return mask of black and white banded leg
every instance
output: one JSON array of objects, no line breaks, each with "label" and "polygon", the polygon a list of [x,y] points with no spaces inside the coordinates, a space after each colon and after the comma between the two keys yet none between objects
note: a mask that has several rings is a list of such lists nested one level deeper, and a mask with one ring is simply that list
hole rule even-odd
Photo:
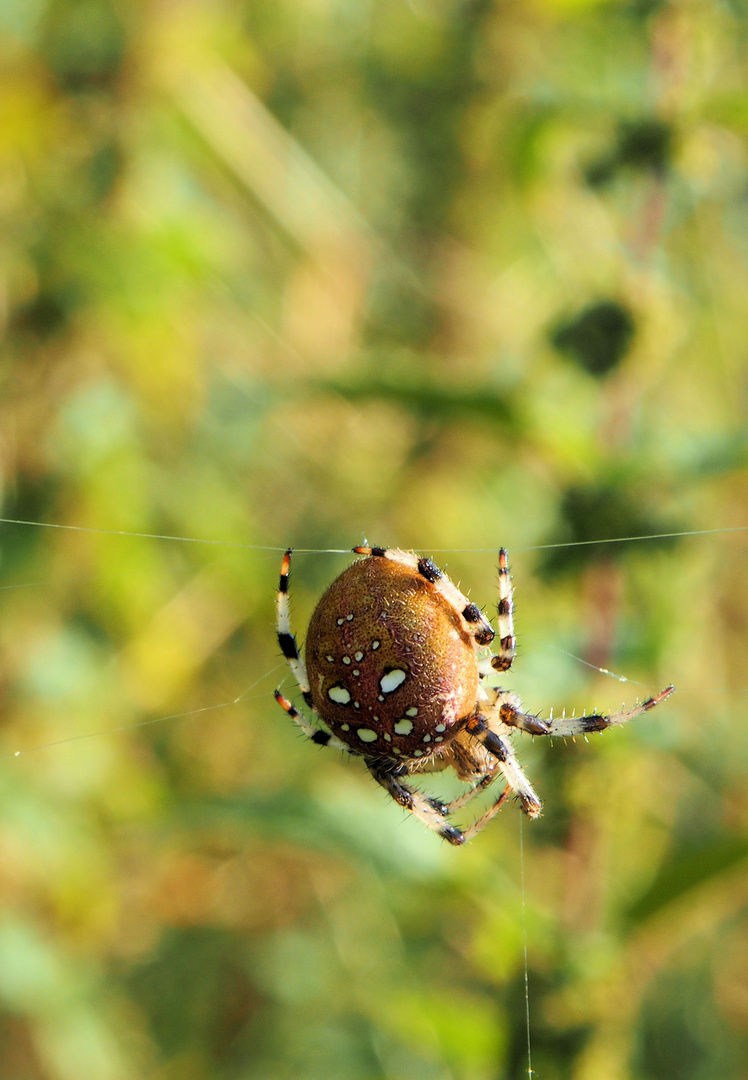
[{"label": "black and white banded leg", "polygon": [[435,799],[428,797],[404,783],[400,776],[405,774],[393,769],[389,763],[367,758],[366,763],[372,776],[390,795],[398,804],[410,812],[427,826],[456,847],[467,842],[480,832],[499,811],[511,793],[507,786],[497,800],[474,822],[466,828],[461,828],[451,823],[448,818],[455,809],[463,806],[492,783],[500,773],[498,767],[495,774],[486,776],[467,793],[446,805]]},{"label": "black and white banded leg", "polygon": [[498,569],[499,583],[498,620],[499,648],[497,652],[491,659],[491,665],[493,669],[501,672],[506,671],[510,668],[514,660],[516,643],[513,622],[513,590],[509,568],[507,551],[502,547],[499,554],[499,565]]},{"label": "black and white banded leg", "polygon": [[624,724],[654,707],[671,696],[675,688],[671,685],[643,702],[610,714],[591,713],[576,717],[563,715],[554,718],[551,714],[550,718],[544,725],[546,730],[538,733],[553,736],[573,736],[605,731],[610,727]]},{"label": "black and white banded leg", "polygon": [[447,807],[437,799],[430,798],[403,782],[402,777],[407,774],[406,768],[383,759],[365,758],[365,762],[372,776],[399,805],[410,812],[430,829],[436,832],[453,845],[458,846],[465,842],[466,834],[447,820]]},{"label": "black and white banded leg", "polygon": [[350,753],[350,747],[329,732],[313,724],[277,689],[274,693],[276,700],[293,721],[309,739],[317,745]]},{"label": "black and white banded leg", "polygon": [[489,645],[493,640],[496,634],[482,611],[463,594],[436,565],[433,561],[399,549],[360,546],[353,549],[354,553],[385,558],[402,564],[414,570],[433,585],[463,619],[467,631],[479,645]]},{"label": "black and white banded leg", "polygon": [[[290,608],[288,595],[292,549],[287,549],[282,562],[276,608],[277,617],[276,622],[277,639],[282,652],[301,691],[303,699],[311,710],[313,706],[306,668],[290,625]],[[318,745],[346,751],[351,751],[348,746],[329,732],[316,726],[306,719],[280,691],[276,689],[275,694],[276,700],[306,736]]]},{"label": "black and white banded leg", "polygon": [[502,690],[496,687],[487,688],[482,682],[479,687],[479,709],[481,702],[485,702],[484,708],[492,726],[496,720],[507,728],[520,730],[532,735],[544,735],[550,733],[550,724],[537,716],[523,712],[519,698],[512,692]]},{"label": "black and white banded leg", "polygon": [[502,773],[511,792],[517,796],[524,811],[530,818],[538,818],[542,809],[542,805],[517,760],[509,743],[500,737],[489,725],[486,718],[479,713],[467,721],[465,730],[482,745],[496,759],[498,768]]},{"label": "black and white banded leg", "polygon": [[446,811],[449,816],[468,805],[471,801],[491,786],[502,774],[500,769],[497,766],[493,771],[486,774],[466,792],[452,800],[447,804]]},{"label": "black and white banded leg", "polygon": [[[467,828],[463,830],[463,842],[468,842],[489,823],[500,810],[511,794],[510,788],[507,786],[494,804],[487,809],[474,823]],[[536,814],[530,816],[539,816]]]},{"label": "black and white banded leg", "polygon": [[278,642],[282,653],[286,660],[307,704],[311,707],[311,697],[306,667],[299,651],[295,636],[291,630],[290,619],[289,588],[292,549],[288,548],[285,553],[282,562],[276,604],[276,630]]}]

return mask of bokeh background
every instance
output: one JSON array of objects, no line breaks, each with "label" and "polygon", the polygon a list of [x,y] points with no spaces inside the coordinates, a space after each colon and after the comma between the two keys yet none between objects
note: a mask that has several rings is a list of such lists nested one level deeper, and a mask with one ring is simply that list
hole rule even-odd
[{"label": "bokeh background", "polygon": [[[730,0],[2,0],[0,62],[1,513],[7,521],[0,528],[0,1080],[496,1080],[527,1075],[527,1027],[535,1076],[544,1080],[730,1080],[747,1076],[748,890],[746,475],[748,264],[748,4]],[[300,636],[321,591],[364,539],[431,553],[493,615],[498,546],[511,550],[520,652],[508,680],[531,710],[620,706],[675,682],[676,697],[626,728],[574,744],[517,738],[518,752],[547,806],[542,820],[522,826],[513,804],[466,850],[451,849],[388,801],[358,763],[306,744],[271,699],[275,684],[297,695],[272,637],[279,550],[294,545],[294,615]],[[429,790],[452,793],[448,778],[434,777]],[[624,537],[692,534],[626,543]]]}]

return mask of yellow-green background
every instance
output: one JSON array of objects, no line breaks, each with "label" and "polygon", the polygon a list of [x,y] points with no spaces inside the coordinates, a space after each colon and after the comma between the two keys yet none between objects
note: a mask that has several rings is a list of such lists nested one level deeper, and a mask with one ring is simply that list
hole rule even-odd
[{"label": "yellow-green background", "polygon": [[[0,5],[0,455],[4,518],[229,542],[222,546],[3,524],[0,542],[0,1080],[506,1080],[527,1075],[519,813],[513,804],[466,850],[453,850],[401,813],[352,761],[306,744],[271,699],[276,683],[296,694],[272,636],[278,548],[347,549],[365,539],[429,552],[493,615],[497,547],[511,550],[520,649],[510,683],[531,710],[618,706],[674,682],[678,695],[628,728],[569,745],[518,738],[518,751],[547,807],[524,831],[531,1048],[538,1080],[736,1080],[745,1076],[748,1009],[746,534],[736,531],[661,541],[531,550],[541,544],[745,526],[748,280],[748,4],[732,0],[5,0]],[[319,592],[346,563],[345,555],[299,553],[294,564],[294,614],[300,636]],[[14,756],[15,751],[176,715],[175,719]],[[567,654],[628,676],[623,686]]]}]

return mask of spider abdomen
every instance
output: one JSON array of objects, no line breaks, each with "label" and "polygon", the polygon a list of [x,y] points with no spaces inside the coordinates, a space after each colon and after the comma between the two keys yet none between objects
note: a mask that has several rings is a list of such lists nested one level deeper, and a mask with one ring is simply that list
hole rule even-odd
[{"label": "spider abdomen", "polygon": [[307,633],[306,660],[313,706],[330,730],[356,752],[372,756],[419,758],[439,753],[475,711],[478,682],[477,651],[462,619],[431,581],[399,562],[371,555],[352,564],[331,585],[316,607]]}]

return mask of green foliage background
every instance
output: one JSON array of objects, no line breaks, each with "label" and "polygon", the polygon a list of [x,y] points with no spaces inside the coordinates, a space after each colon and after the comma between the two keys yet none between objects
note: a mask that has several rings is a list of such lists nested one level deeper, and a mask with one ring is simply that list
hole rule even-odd
[{"label": "green foliage background", "polygon": [[[746,520],[746,297],[748,293],[748,7],[740,0],[4,0],[0,8],[0,263],[2,335],[0,421],[4,518],[76,528],[1,526],[0,1073],[1,1080],[235,1080],[491,1080],[527,1075],[522,921],[526,912],[532,1064],[540,1080],[706,1080],[745,1077],[748,1009],[746,651],[748,630],[745,532]],[[465,851],[448,848],[390,803],[355,763],[306,745],[271,700],[276,683],[295,693],[272,638],[279,548],[347,549],[366,538],[432,553],[491,613],[498,546],[511,550],[521,651],[509,680],[531,710],[616,706],[675,682],[678,695],[631,726],[576,745],[517,739],[520,755],[547,806],[544,818],[522,828],[513,805]],[[348,559],[322,551],[295,558],[293,611],[301,634],[319,592]],[[683,539],[566,547],[540,545],[696,531]],[[575,657],[632,679],[622,687]],[[203,539],[207,544],[150,539],[137,533]]]}]

